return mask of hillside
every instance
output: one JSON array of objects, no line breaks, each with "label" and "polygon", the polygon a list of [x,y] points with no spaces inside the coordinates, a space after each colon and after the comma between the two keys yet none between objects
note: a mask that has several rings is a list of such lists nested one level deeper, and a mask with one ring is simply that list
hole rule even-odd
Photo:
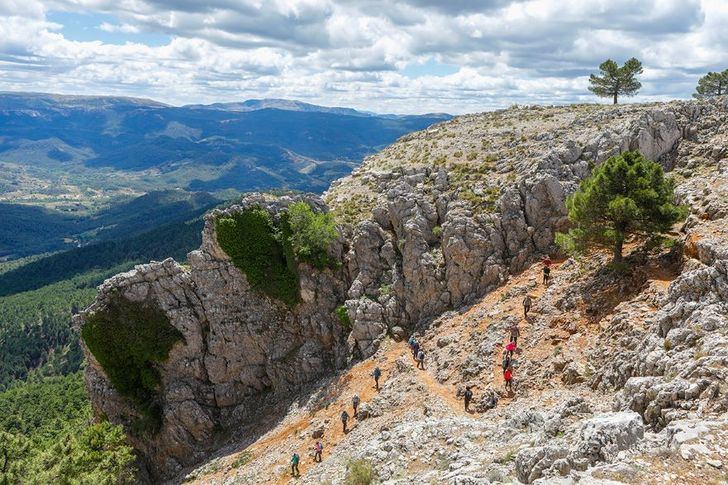
[{"label": "hillside", "polygon": [[366,156],[391,143],[406,133],[423,128],[450,117],[439,115],[391,117],[340,109],[332,109],[288,101],[238,103],[243,109],[237,109],[235,104],[226,105],[173,107],[147,100],[111,97],[64,96],[27,93],[0,93],[0,201],[39,204],[64,211],[92,210],[116,197],[135,195],[157,190],[180,188],[195,191],[293,189],[321,192],[335,179],[347,174]]},{"label": "hillside", "polygon": [[96,242],[126,239],[169,223],[195,218],[222,201],[205,192],[191,192],[179,190],[153,191],[138,197],[122,199],[109,206],[90,213],[86,211],[72,212],[54,210],[32,205],[0,203],[0,259],[11,259],[74,248]]},{"label": "hillside", "polygon": [[[231,207],[207,214],[201,248],[188,254],[189,268],[170,260],[141,266],[105,281],[94,304],[79,316],[88,364],[85,376],[95,414],[123,425],[156,479],[197,479],[205,483],[287,483],[287,464],[294,449],[303,454],[301,483],[343,482],[352,459],[391,484],[414,480],[452,483],[525,482],[560,476],[589,481],[704,483],[722,478],[726,434],[725,363],[728,281],[726,225],[728,185],[728,104],[722,100],[645,105],[524,108],[460,117],[401,139],[332,187],[322,200],[312,195],[275,197],[252,193]],[[626,150],[639,150],[675,176],[679,198],[692,214],[665,240],[630,239],[624,274],[608,268],[606,255],[596,251],[578,260],[558,259],[549,286],[538,283],[539,256],[556,253],[554,233],[567,227],[565,199],[599,162]],[[313,264],[311,248],[302,246],[288,214],[302,203],[322,214],[330,209],[340,222],[339,237],[328,246],[326,265]],[[522,330],[513,393],[505,392],[499,367],[507,329],[516,322]],[[345,436],[336,417],[354,392],[360,393],[367,410]],[[415,369],[400,338],[414,333],[427,353],[425,370]],[[314,465],[308,455],[314,430],[325,443],[324,463]],[[466,384],[476,386],[472,413],[464,413],[458,394]],[[382,391],[374,393],[368,373],[378,364],[384,371]],[[536,298],[530,318],[521,319],[520,301],[528,291]],[[135,335],[158,335],[160,344],[150,347]],[[298,289],[297,298],[290,298],[289,285]],[[140,349],[154,357],[139,361]],[[302,230],[319,231],[320,222]]]}]

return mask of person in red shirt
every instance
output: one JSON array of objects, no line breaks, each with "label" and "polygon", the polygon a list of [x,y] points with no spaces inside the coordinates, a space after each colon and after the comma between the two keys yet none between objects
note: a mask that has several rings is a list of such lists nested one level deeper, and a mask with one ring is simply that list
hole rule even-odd
[{"label": "person in red shirt", "polygon": [[510,392],[513,392],[512,384],[513,374],[513,369],[512,365],[509,365],[504,372],[505,389]]},{"label": "person in red shirt", "polygon": [[505,348],[508,355],[511,356],[512,356],[516,349],[516,343],[512,341],[508,343]]}]

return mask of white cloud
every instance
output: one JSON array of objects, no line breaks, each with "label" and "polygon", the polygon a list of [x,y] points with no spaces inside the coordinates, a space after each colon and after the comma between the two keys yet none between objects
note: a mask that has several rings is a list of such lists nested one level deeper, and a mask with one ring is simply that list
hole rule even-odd
[{"label": "white cloud", "polygon": [[139,33],[141,29],[137,26],[129,24],[112,24],[107,22],[103,22],[97,27],[103,31],[113,33]]},{"label": "white cloud", "polygon": [[[644,62],[643,90],[635,101],[689,96],[701,72],[728,68],[728,3],[724,0],[492,0],[488,1],[382,0],[59,0],[1,0],[0,5],[0,89],[74,93],[129,94],[177,104],[237,100],[252,97],[290,97],[323,104],[352,106],[369,110],[407,112],[441,111],[458,112],[488,109],[517,103],[558,103],[595,100],[586,90],[588,74],[607,56],[622,61],[634,55]],[[105,14],[107,20],[95,26],[99,31],[129,36],[125,45],[74,41],[71,34],[46,20],[49,11]],[[458,72],[410,78],[401,71],[410,64],[456,66]],[[171,40],[164,46],[149,46],[137,41],[144,33],[167,34]]]}]

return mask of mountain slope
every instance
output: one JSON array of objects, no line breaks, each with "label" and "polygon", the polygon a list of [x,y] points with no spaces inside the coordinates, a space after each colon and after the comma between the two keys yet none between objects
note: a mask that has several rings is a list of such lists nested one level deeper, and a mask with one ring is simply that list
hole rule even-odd
[{"label": "mountain slope", "polygon": [[0,203],[0,257],[13,258],[71,248],[92,242],[125,239],[168,223],[195,218],[221,201],[205,192],[190,192],[179,190],[168,190],[152,192],[136,198],[125,200],[91,214],[82,212],[72,213],[28,205]]},{"label": "mountain slope", "polygon": [[[149,398],[160,407],[160,427],[149,436],[134,431],[145,410],[114,386],[104,365],[115,365],[87,347],[86,377],[95,413],[125,426],[133,443],[160,477],[181,479],[197,463],[219,450],[248,453],[213,462],[193,475],[212,482],[223,468],[235,468],[224,483],[286,482],[285,467],[293,449],[304,453],[314,431],[323,431],[328,450],[323,465],[304,465],[304,483],[341,482],[350,458],[367,460],[385,480],[481,483],[513,477],[524,482],[560,475],[587,480],[650,477],[641,467],[657,453],[673,453],[661,463],[685,483],[717,475],[671,462],[676,451],[694,457],[703,468],[716,460],[724,446],[725,379],[726,313],[722,302],[727,293],[725,207],[728,105],[723,100],[609,107],[585,106],[516,109],[459,118],[401,139],[331,188],[324,201],[309,195],[276,198],[254,193],[227,209],[207,214],[201,249],[190,253],[188,268],[170,261],[148,264],[104,282],[96,302],[78,318],[110,339],[130,321],[113,317],[140,303],[183,336],[157,364],[160,379]],[[555,251],[553,233],[566,227],[565,199],[596,164],[629,149],[638,149],[677,175],[679,197],[693,208],[690,219],[664,250],[638,238],[629,242],[630,273],[617,275],[605,268],[606,256],[595,252],[582,261],[558,261],[552,285],[539,288],[537,258]],[[331,208],[341,222],[339,239],[330,246],[328,256],[341,264],[316,268],[294,257],[285,244],[287,208],[303,202],[320,212]],[[238,244],[235,233],[244,241],[269,241],[287,274],[298,281],[300,301],[296,307],[258,289],[258,249]],[[520,320],[519,302],[527,291],[538,299],[523,329],[515,395],[504,392],[498,366],[507,328]],[[346,438],[337,429],[336,415],[355,390],[365,393],[373,420],[363,419]],[[427,369],[414,370],[403,345],[390,343],[390,337],[415,333],[427,352]],[[478,384],[475,416],[464,416],[454,395],[464,384]],[[378,362],[388,371],[383,391],[371,399],[365,374]],[[701,419],[706,425],[698,433],[680,434]],[[708,432],[716,436],[716,447],[704,447]]]},{"label": "mountain slope", "polygon": [[322,192],[332,180],[345,175],[365,157],[411,131],[418,130],[447,118],[441,115],[393,117],[359,113],[353,110],[322,108],[291,101],[249,102],[241,104],[246,110],[235,109],[231,106],[195,106],[173,107],[146,100],[116,98],[0,93],[0,200],[42,202],[52,207],[73,203],[88,204],[115,196],[163,189],[184,188],[195,190],[258,190],[285,188]]}]

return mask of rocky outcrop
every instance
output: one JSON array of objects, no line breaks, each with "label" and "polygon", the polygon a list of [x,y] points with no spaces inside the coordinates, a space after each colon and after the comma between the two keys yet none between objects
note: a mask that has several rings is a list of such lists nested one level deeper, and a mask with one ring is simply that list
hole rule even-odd
[{"label": "rocky outcrop", "polygon": [[[302,264],[299,269],[302,302],[293,309],[252,289],[245,276],[229,259],[216,242],[214,218],[255,206],[263,207],[274,216],[297,198],[285,197],[274,201],[254,194],[224,211],[216,210],[207,216],[201,249],[189,253],[187,269],[172,260],[142,265],[108,280],[100,287],[98,299],[84,314],[103,311],[111,296],[120,295],[130,302],[150,304],[164,311],[173,326],[182,333],[182,342],[176,345],[159,368],[162,380],[158,394],[163,414],[162,427],[153,437],[130,434],[133,443],[149,462],[153,476],[170,476],[207,455],[228,430],[252,421],[282,397],[289,395],[306,383],[346,364],[348,355],[343,328],[333,310],[345,299],[346,277],[342,271],[319,271]],[[138,414],[134,405],[115,391],[97,360],[86,350],[87,361],[86,380],[95,413],[130,427]],[[307,201],[314,207],[321,206],[321,201],[308,196]],[[331,252],[343,252],[338,242]]]},{"label": "rocky outcrop", "polygon": [[[554,232],[567,228],[565,198],[589,172],[591,166],[621,152],[637,149],[671,169],[676,148],[685,136],[694,136],[713,118],[726,111],[723,104],[675,103],[664,105],[646,105],[578,112],[549,109],[548,116],[564,116],[563,125],[545,131],[524,121],[545,116],[545,108],[518,109],[497,113],[498,125],[512,123],[520,127],[520,141],[514,132],[489,129],[484,119],[476,115],[459,118],[426,133],[410,135],[373,158],[347,178],[335,182],[324,198],[335,212],[350,203],[352,191],[361,190],[377,201],[371,214],[354,228],[349,256],[349,271],[353,278],[346,304],[353,322],[353,343],[361,356],[370,356],[391,327],[412,325],[468,303],[503,283],[510,274],[521,271],[538,255],[554,251]],[[466,146],[489,145],[491,154],[471,153],[466,162],[449,144],[445,154],[433,153],[437,131]],[[430,152],[436,163],[401,163],[409,156],[402,151],[421,157],[421,152]],[[489,167],[480,157],[496,158],[495,166]],[[487,138],[477,138],[478,129]]]}]

